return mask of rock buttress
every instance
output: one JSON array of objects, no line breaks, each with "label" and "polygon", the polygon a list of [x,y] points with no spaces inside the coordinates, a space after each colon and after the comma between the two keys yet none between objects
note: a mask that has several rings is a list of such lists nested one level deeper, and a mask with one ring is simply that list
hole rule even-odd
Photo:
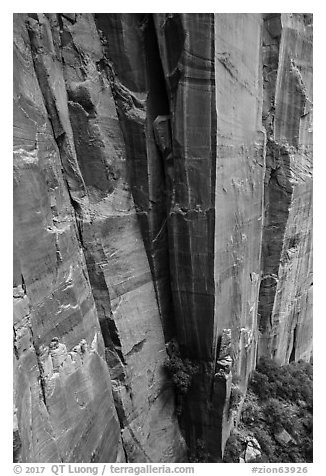
[{"label": "rock buttress", "polygon": [[[173,164],[174,162],[172,199],[168,213],[168,223],[171,282],[178,341],[183,355],[200,362],[201,371],[193,377],[193,384],[185,402],[183,425],[191,451],[195,451],[198,441],[203,442],[211,461],[220,461],[232,421],[229,406],[233,373],[239,378],[244,391],[250,371],[254,368],[257,342],[256,329],[261,250],[265,135],[261,123],[262,95],[261,68],[261,15],[154,14],[155,23],[170,104]],[[229,336],[228,353],[222,349],[223,334]]]},{"label": "rock buttress", "polygon": [[[231,329],[231,356],[233,360],[232,373],[233,380],[244,395],[249,375],[256,365],[257,335],[257,316],[261,261],[261,252],[263,217],[263,181],[265,170],[265,132],[262,126],[262,111],[263,99],[262,95],[261,14],[215,14],[215,67],[217,122],[217,146],[215,200],[215,245],[214,254],[215,302],[214,317],[220,333],[222,328]],[[222,431],[222,450],[233,422],[232,402],[228,402],[228,414],[223,416]]]}]

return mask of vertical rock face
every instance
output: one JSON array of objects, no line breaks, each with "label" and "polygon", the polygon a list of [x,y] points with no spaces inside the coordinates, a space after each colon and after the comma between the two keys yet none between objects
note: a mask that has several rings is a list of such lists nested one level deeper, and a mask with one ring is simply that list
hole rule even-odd
[{"label": "vertical rock face", "polygon": [[263,51],[264,63],[264,106],[263,117],[267,135],[265,190],[265,219],[262,258],[262,279],[260,291],[259,328],[261,334],[259,354],[274,358],[281,363],[302,359],[309,360],[312,353],[312,16],[307,14],[271,14],[264,17]]},{"label": "vertical rock face", "polygon": [[216,152],[216,118],[214,68],[214,17],[210,14],[156,14],[155,22],[170,104],[173,164],[173,184],[171,192],[171,200],[168,212],[168,227],[170,250],[171,284],[178,340],[185,353],[197,359],[209,360],[213,357],[214,313],[214,280],[213,275],[214,255],[214,206],[213,208]]},{"label": "vertical rock face", "polygon": [[[245,390],[248,377],[255,365],[257,338],[257,316],[262,230],[263,182],[265,167],[265,136],[262,126],[262,92],[260,39],[261,29],[261,18],[259,14],[219,15],[215,15],[215,62],[217,125],[218,136],[217,141],[215,200],[215,238],[214,260],[215,300],[214,316],[219,336],[224,328],[231,328],[231,354],[233,358],[232,374],[239,381],[240,389]],[[222,435],[222,449],[228,430],[228,424],[224,421]]]},{"label": "vertical rock face", "polygon": [[[174,412],[174,395],[161,366],[166,356],[162,328],[150,270],[138,225],[135,209],[126,180],[125,149],[105,68],[101,45],[92,15],[81,15],[76,18],[53,15],[36,15],[29,18],[17,15],[17,70],[21,74],[16,80],[17,139],[15,146],[15,234],[17,269],[15,273],[15,302],[18,306],[15,322],[15,347],[19,378],[15,392],[19,433],[23,443],[21,459],[33,461],[118,461],[124,458],[120,434],[129,461],[174,461],[184,458],[184,445]],[[65,347],[53,361],[47,346],[57,336]],[[84,338],[90,348],[85,352],[73,349]],[[30,400],[33,390],[33,400],[22,417],[25,399]],[[40,448],[30,449],[32,437],[39,442]],[[27,395],[26,380],[33,387]],[[26,364],[25,347],[31,355]],[[32,417],[40,420],[35,429]],[[36,430],[44,432],[39,437]]]},{"label": "vertical rock face", "polygon": [[164,152],[158,146],[153,125],[154,120],[159,116],[169,115],[169,108],[153,21],[151,15],[139,14],[95,14],[95,20],[103,41],[106,60],[126,150],[126,157],[131,188],[143,239],[146,249],[164,331],[167,339],[173,336],[174,328],[169,277],[169,257],[167,241],[167,211],[166,204],[169,199],[169,194],[164,162]]},{"label": "vertical rock face", "polygon": [[[312,194],[312,18],[306,14],[156,14],[19,14],[15,16],[14,49],[14,457],[18,461],[170,462],[187,461],[185,439],[192,454],[203,444],[210,461],[220,461],[227,436],[238,415],[241,404],[233,395],[244,392],[258,356],[266,355],[284,363],[302,358],[309,361],[312,350]],[[167,342],[177,342],[178,359],[188,358],[195,371],[187,395],[176,396],[164,368]]]},{"label": "vertical rock face", "polygon": [[[15,21],[14,66],[14,232],[15,250],[14,273],[14,400],[18,434],[21,444],[17,458],[23,462],[94,461],[124,461],[120,433],[120,428],[112,396],[110,377],[105,359],[103,341],[83,253],[80,245],[74,210],[67,185],[71,179],[74,184],[72,194],[83,196],[83,184],[79,171],[68,121],[66,125],[67,102],[62,98],[64,83],[60,76],[52,84],[57,96],[57,124],[52,124],[34,67],[30,43],[24,15],[16,15]],[[67,127],[67,135],[63,137],[64,147],[71,154],[67,161],[68,177],[62,170],[64,166],[55,136],[61,125]],[[56,358],[48,351],[52,337],[59,337],[62,352]],[[55,70],[55,52],[48,56],[51,67]],[[77,347],[83,338],[88,345],[83,352]]]},{"label": "vertical rock face", "polygon": [[[202,372],[197,376],[187,401],[187,410],[191,423],[186,426],[187,439],[195,446],[198,439],[203,439],[213,460],[221,457],[225,436],[221,428],[228,428],[227,404],[232,376],[219,371],[214,361],[220,359],[219,348],[223,329],[232,327],[231,338],[235,373],[239,375],[244,386],[255,361],[257,300],[259,283],[264,161],[264,136],[261,125],[262,91],[260,64],[260,15],[220,15],[204,14],[164,15],[155,15],[162,61],[170,99],[172,142],[174,165],[172,200],[169,212],[170,257],[171,281],[178,339],[186,355],[204,362]],[[240,344],[244,334],[251,336],[247,348]]]}]

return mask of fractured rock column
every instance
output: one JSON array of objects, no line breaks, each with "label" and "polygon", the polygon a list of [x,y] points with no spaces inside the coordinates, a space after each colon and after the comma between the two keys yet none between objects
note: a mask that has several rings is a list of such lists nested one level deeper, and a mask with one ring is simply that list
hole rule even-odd
[{"label": "fractured rock column", "polygon": [[275,359],[282,364],[301,359],[309,360],[312,353],[312,15],[304,14],[267,14],[264,19],[264,122],[267,133],[267,139],[265,189],[265,220],[262,257],[263,274],[260,292],[259,321],[260,338],[259,355]]}]

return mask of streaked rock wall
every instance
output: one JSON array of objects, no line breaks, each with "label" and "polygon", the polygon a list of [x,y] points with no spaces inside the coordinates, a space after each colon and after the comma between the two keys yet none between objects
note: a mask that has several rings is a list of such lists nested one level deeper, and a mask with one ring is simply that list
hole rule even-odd
[{"label": "streaked rock wall", "polygon": [[[261,44],[261,16],[257,14],[216,14],[215,19],[215,76],[216,80],[217,138],[215,205],[215,248],[214,252],[215,306],[214,313],[219,339],[224,328],[231,328],[231,349],[233,381],[245,392],[248,378],[255,366],[257,342],[257,316],[263,217],[263,182],[265,170],[265,132],[262,126],[262,85]],[[222,451],[232,422],[232,414],[223,418],[222,429]],[[224,404],[229,411],[229,401]]]},{"label": "streaked rock wall", "polygon": [[312,355],[312,99],[312,15],[304,14],[271,14],[264,17],[263,51],[264,65],[264,105],[263,118],[267,134],[266,168],[265,181],[265,219],[262,258],[262,280],[260,292],[259,321],[260,338],[259,353],[275,359],[282,364],[301,359],[309,360]]},{"label": "streaked rock wall", "polygon": [[168,230],[170,237],[171,283],[178,340],[186,355],[202,362],[201,374],[194,378],[193,389],[187,397],[185,430],[188,442],[195,448],[198,440],[204,440],[213,460],[219,460],[231,422],[228,409],[232,376],[219,372],[220,342],[224,329],[231,329],[230,353],[233,359],[233,373],[239,377],[244,389],[250,371],[254,368],[257,341],[256,326],[261,249],[265,136],[261,124],[262,94],[260,34],[261,15],[224,15],[200,14],[166,15],[155,15],[158,38],[170,101],[172,141],[174,165],[174,184],[169,212]]},{"label": "streaked rock wall", "polygon": [[[19,460],[26,462],[95,461],[124,461],[124,453],[122,449],[119,423],[113,401],[109,371],[105,361],[104,346],[83,252],[80,245],[74,210],[71,203],[53,125],[49,117],[34,67],[25,15],[15,15],[14,62],[15,66],[14,85],[14,287],[14,401],[18,432],[21,443]],[[60,368],[55,365],[48,349],[51,339],[56,336],[66,350],[62,356]],[[72,154],[69,168],[79,181],[80,189],[76,186],[72,193],[80,194],[83,186],[78,174],[78,167]],[[73,350],[84,338],[89,347],[84,353]],[[62,93],[60,75],[53,86]],[[69,142],[68,130],[67,145],[73,154],[73,143]],[[67,111],[67,102],[62,101],[63,106]],[[115,445],[107,445],[107,441],[112,441]]]},{"label": "streaked rock wall", "polygon": [[[174,461],[184,459],[184,445],[174,411],[174,394],[162,368],[166,354],[162,327],[151,275],[126,175],[125,149],[105,68],[101,44],[92,15],[64,16],[39,14],[32,17],[16,16],[17,29],[15,49],[17,53],[15,109],[15,242],[16,246],[15,301],[17,312],[15,319],[15,343],[18,380],[15,392],[19,434],[22,442],[21,459],[25,461],[123,461],[126,453],[129,461]],[[56,370],[52,370],[48,346],[55,335],[66,346],[67,357]],[[89,350],[79,358],[73,349],[83,338],[87,341]],[[22,399],[31,400],[31,391],[35,400],[29,403],[31,410]],[[30,382],[32,390],[25,389],[24,382]],[[36,440],[41,448],[30,449]],[[31,355],[26,361],[25,349]]]},{"label": "streaked rock wall", "polygon": [[[249,373],[254,369],[257,356],[267,355],[282,363],[302,358],[309,361],[312,351],[312,16],[307,14],[19,14],[15,15],[14,48],[14,425],[15,460],[30,462],[81,461],[177,462],[187,460],[185,440],[192,454],[203,444],[210,461],[220,461],[230,429],[236,423],[242,403],[234,400],[235,389],[245,394]],[[189,358],[199,369],[186,396],[175,395],[163,363],[167,360],[166,344],[175,338],[182,358]]]}]

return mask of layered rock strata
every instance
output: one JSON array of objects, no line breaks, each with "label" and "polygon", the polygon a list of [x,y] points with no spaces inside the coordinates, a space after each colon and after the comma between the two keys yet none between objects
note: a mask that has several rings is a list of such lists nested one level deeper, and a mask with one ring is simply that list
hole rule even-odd
[{"label": "layered rock strata", "polygon": [[[282,362],[311,358],[312,342],[311,186],[312,182],[312,17],[304,14],[19,14],[15,16],[14,47],[14,368],[14,430],[15,460],[31,462],[70,461],[178,462],[187,460],[184,437],[192,455],[203,444],[210,461],[220,461],[231,426],[236,423],[250,372],[254,369],[257,356],[266,355]],[[179,359],[187,358],[195,369],[187,395],[175,395],[164,367],[168,352],[176,344]]]}]

